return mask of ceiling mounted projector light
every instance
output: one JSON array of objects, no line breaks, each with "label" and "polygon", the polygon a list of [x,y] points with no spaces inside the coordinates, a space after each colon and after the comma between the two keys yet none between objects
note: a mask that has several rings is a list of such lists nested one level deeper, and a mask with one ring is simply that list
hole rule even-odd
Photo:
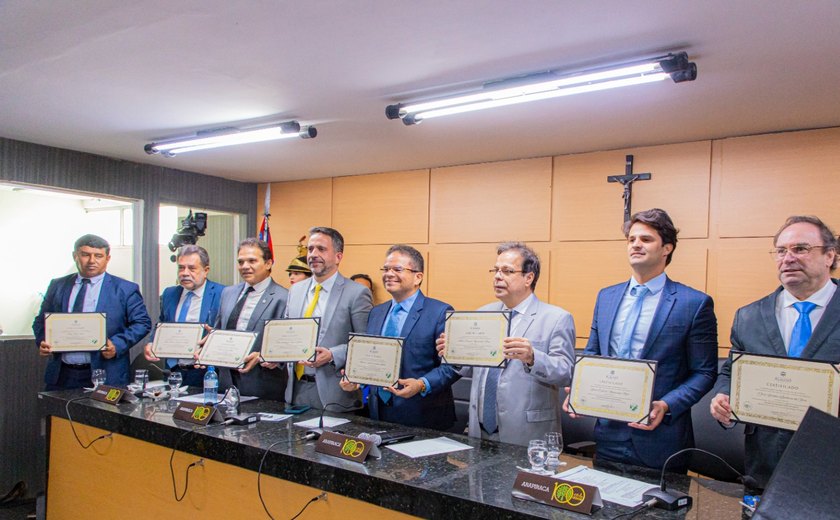
[{"label": "ceiling mounted projector light", "polygon": [[695,80],[697,76],[696,64],[688,60],[687,52],[679,52],[617,65],[561,74],[556,71],[547,72],[488,83],[479,90],[467,93],[425,101],[393,104],[386,107],[386,117],[390,119],[401,119],[405,125],[416,124],[426,119],[552,98],[660,81],[670,78],[676,83]]},{"label": "ceiling mounted projector light", "polygon": [[167,157],[172,157],[184,153],[226,146],[298,137],[305,139],[316,137],[317,131],[314,126],[301,127],[297,121],[287,121],[266,126],[242,129],[229,127],[197,132],[194,136],[151,143],[145,145],[144,150],[149,154],[160,154]]}]

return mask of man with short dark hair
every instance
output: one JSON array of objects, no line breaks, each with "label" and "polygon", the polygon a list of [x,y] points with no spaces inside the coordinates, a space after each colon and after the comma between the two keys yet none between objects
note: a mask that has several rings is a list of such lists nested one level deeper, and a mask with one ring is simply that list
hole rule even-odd
[{"label": "man with short dark hair", "polygon": [[[774,236],[774,247],[771,253],[776,265],[781,286],[769,295],[738,310],[731,329],[731,351],[817,360],[840,362],[840,298],[837,291],[837,281],[830,278],[838,263],[838,241],[833,231],[816,216],[791,216]],[[747,424],[745,430],[745,473],[755,479],[758,489],[749,490],[758,493],[764,488],[795,432],[766,426]],[[710,405],[711,415],[726,426],[731,426],[732,414],[729,401],[731,366],[727,359],[718,376],[713,400]]]},{"label": "man with short dark hair", "polygon": [[[560,389],[570,383],[574,357],[575,329],[572,315],[559,307],[541,301],[533,294],[540,274],[540,259],[530,247],[520,242],[509,242],[498,245],[496,263],[490,271],[497,302],[483,306],[480,311],[511,311],[510,336],[504,339],[503,351],[508,364],[503,368],[464,368],[462,375],[472,374],[469,411],[469,436],[483,438],[527,446],[531,439],[542,439],[546,433],[561,431],[561,412]],[[437,341],[437,351],[445,357],[446,338],[444,333]]]},{"label": "man with short dark hair", "polygon": [[[176,258],[179,284],[165,289],[161,296],[159,323],[185,322],[192,323],[215,324],[219,311],[221,294],[224,286],[206,278],[210,271],[210,262],[208,252],[202,247],[192,244],[179,247]],[[183,384],[191,386],[202,386],[206,369],[195,367],[195,359],[177,359],[171,358],[166,360],[167,367],[174,371],[180,371],[183,375]],[[155,362],[160,360],[151,352],[154,333],[151,340],[144,348],[144,356],[148,361]]]},{"label": "man with short dark hair", "polygon": [[[584,354],[619,358],[657,360],[657,369],[648,424],[599,419],[595,425],[596,460],[603,462],[618,462],[660,469],[668,457],[681,449],[694,446],[690,408],[705,395],[713,385],[717,367],[717,326],[711,297],[668,278],[664,270],[670,262],[677,244],[678,231],[666,211],[656,208],[634,214],[624,227],[629,261],[633,274],[630,280],[601,290],[596,300],[590,335]],[[688,457],[680,457],[672,460],[669,470],[686,472]],[[563,409],[568,411],[568,397]]]},{"label": "man with short dark hair", "polygon": [[[367,334],[404,338],[398,384],[390,387],[371,387],[368,401],[371,419],[447,431],[455,421],[454,401],[451,386],[460,376],[450,365],[442,364],[435,347],[435,341],[444,331],[447,311],[452,310],[451,305],[425,296],[420,289],[424,275],[424,258],[418,250],[408,245],[398,244],[388,248],[382,270],[382,281],[392,300],[374,307],[369,315]],[[346,391],[356,391],[360,386],[342,380],[341,387]]]},{"label": "man with short dark hair", "polygon": [[[91,387],[91,369],[106,369],[106,385],[127,385],[129,377],[129,349],[147,335],[151,328],[151,322],[137,284],[106,273],[110,255],[110,247],[107,241],[95,235],[88,234],[81,237],[74,244],[73,258],[78,272],[61,278],[53,279],[50,283],[38,314],[33,323],[33,332],[41,355],[50,357],[45,374],[46,390],[55,390]],[[50,345],[45,342],[45,314],[63,312],[100,312],[106,314],[106,347],[101,352],[77,352],[53,353]]]}]

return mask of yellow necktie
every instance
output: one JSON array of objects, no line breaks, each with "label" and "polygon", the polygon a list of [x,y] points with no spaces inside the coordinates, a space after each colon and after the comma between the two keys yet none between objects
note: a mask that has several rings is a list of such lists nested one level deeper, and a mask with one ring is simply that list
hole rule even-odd
[{"label": "yellow necktie", "polygon": [[[315,285],[314,295],[310,303],[307,307],[304,313],[304,317],[308,318],[312,316],[317,305],[319,297],[320,292],[323,287],[319,284]],[[295,364],[295,375],[298,380],[303,376],[305,367],[301,364]]]}]

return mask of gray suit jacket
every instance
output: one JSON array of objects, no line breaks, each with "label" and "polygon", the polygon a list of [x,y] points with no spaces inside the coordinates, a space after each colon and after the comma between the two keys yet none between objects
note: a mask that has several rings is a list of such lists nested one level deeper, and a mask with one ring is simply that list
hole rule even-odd
[{"label": "gray suit jacket", "polygon": [[[571,314],[559,307],[536,300],[523,317],[523,322],[516,335],[527,338],[534,349],[534,365],[530,369],[519,360],[512,360],[503,371],[499,383],[497,398],[497,407],[499,419],[499,436],[501,441],[526,446],[531,439],[543,439],[545,432],[561,431],[561,394],[563,387],[570,384],[574,360],[575,328]],[[472,379],[469,412],[469,435],[475,437],[481,437],[478,410],[479,394],[488,368],[477,367],[472,370]],[[481,307],[480,311],[501,311],[504,307],[500,301]]]},{"label": "gray suit jacket", "polygon": [[[787,356],[782,336],[775,315],[776,300],[783,290],[780,286],[775,292],[738,310],[734,320],[731,332],[731,350],[779,356]],[[795,432],[775,428],[748,424],[745,429],[745,472],[756,479],[760,488],[764,488],[769,478]],[[840,286],[830,301],[803,352],[801,358],[840,362]],[[728,360],[722,367],[715,386],[714,393],[730,394],[731,366]]]},{"label": "gray suit jacket", "polygon": [[[243,396],[255,396],[266,399],[283,400],[286,381],[286,375],[284,370],[269,370],[257,365],[249,373],[243,374],[225,369],[219,370],[220,384],[220,389],[235,383]],[[248,331],[258,332],[258,336],[252,351],[260,351],[262,343],[262,337],[266,320],[282,318],[285,314],[288,291],[272,280],[251,315],[247,327]],[[221,295],[219,315],[213,328],[224,329],[231,313],[246,284],[242,282],[233,286],[224,288]]]},{"label": "gray suit jacket", "polygon": [[[359,392],[344,392],[339,385],[340,369],[345,366],[348,337],[348,333],[366,333],[368,316],[373,306],[371,293],[367,288],[348,279],[338,273],[324,313],[321,317],[318,346],[329,348],[333,356],[333,362],[316,369],[316,383],[322,404],[336,403],[340,405],[334,411],[342,411],[342,407],[350,408],[362,405]],[[292,285],[285,317],[294,318],[304,317],[307,293],[315,282],[314,277]],[[287,372],[289,376],[285,395],[287,403],[293,401],[294,364],[287,364]]]}]

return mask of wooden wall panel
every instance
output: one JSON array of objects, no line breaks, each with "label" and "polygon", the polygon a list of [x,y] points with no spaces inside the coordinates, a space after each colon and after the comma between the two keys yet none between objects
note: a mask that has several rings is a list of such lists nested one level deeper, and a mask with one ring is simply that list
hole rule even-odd
[{"label": "wooden wall panel", "polygon": [[744,237],[773,236],[787,216],[797,214],[815,214],[835,228],[840,224],[840,206],[836,202],[836,195],[840,190],[840,128],[775,134],[726,139],[718,143],[722,151],[721,209],[720,237]]},{"label": "wooden wall panel", "polygon": [[429,170],[411,171],[335,178],[333,184],[333,197],[332,220],[334,227],[340,230],[348,244],[428,243],[429,197]]},{"label": "wooden wall panel", "polygon": [[550,240],[551,204],[551,157],[433,169],[431,173],[430,208],[430,243],[461,243],[498,242],[507,240],[546,241]]},{"label": "wooden wall panel", "polygon": [[[429,295],[451,304],[456,310],[472,310],[489,303],[496,301],[493,289],[493,278],[489,271],[494,265],[497,257],[494,244],[431,245],[429,253]],[[548,302],[550,256],[548,244],[529,243],[541,258],[541,272],[536,291],[537,297]]]},{"label": "wooden wall panel", "polygon": [[[272,239],[273,243],[287,245],[297,244],[300,237],[307,234],[308,229],[314,226],[332,226],[332,178],[301,181],[295,181],[276,183],[271,183],[270,220]],[[258,189],[258,221],[261,224],[265,192],[265,185],[261,184]]]},{"label": "wooden wall panel", "polygon": [[681,232],[680,238],[704,238],[708,236],[709,189],[711,141],[688,143],[554,157],[553,236],[554,241],[581,240],[611,240],[620,238],[623,218],[623,188],[619,183],[607,183],[606,176],[624,173],[625,155],[634,154],[634,173],[652,172],[652,180],[635,182],[632,189],[632,211],[658,207],[667,210]]}]

